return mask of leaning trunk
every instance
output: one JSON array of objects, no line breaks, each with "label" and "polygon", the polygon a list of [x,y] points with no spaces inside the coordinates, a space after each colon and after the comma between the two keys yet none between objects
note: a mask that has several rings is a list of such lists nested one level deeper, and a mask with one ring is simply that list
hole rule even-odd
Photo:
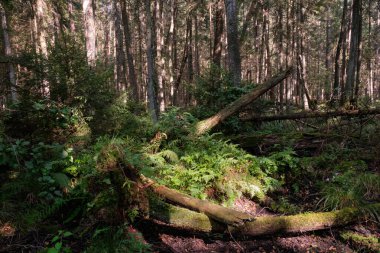
[{"label": "leaning trunk", "polygon": [[291,74],[294,68],[288,68],[287,70],[276,75],[263,84],[259,85],[250,92],[242,96],[238,99],[230,104],[213,116],[207,119],[200,121],[196,126],[196,130],[195,134],[199,136],[207,132],[230,116],[238,111],[243,107],[249,104],[255,100],[263,94],[281,82]]}]

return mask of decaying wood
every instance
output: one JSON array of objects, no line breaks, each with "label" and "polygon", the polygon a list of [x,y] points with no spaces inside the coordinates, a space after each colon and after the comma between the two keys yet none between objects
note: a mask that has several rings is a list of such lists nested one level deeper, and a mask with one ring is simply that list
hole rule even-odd
[{"label": "decaying wood", "polygon": [[196,135],[201,135],[207,132],[224,120],[238,111],[243,107],[251,103],[263,94],[280,83],[292,73],[293,69],[292,66],[286,70],[276,75],[264,83],[260,85],[255,88],[250,92],[242,96],[211,117],[201,121],[196,125]]},{"label": "decaying wood", "polygon": [[373,115],[380,114],[380,108],[373,109],[350,110],[326,111],[328,112],[304,112],[288,114],[269,115],[265,116],[259,115],[251,115],[240,119],[246,121],[265,121],[288,120],[295,120],[307,118],[325,118],[343,116],[353,117],[358,116]]},{"label": "decaying wood", "polygon": [[[183,208],[161,202],[160,204],[155,204],[150,212],[150,217],[163,222],[173,227],[186,230],[210,233],[222,233],[227,231],[233,234],[241,235],[256,236],[269,235],[279,233],[291,233],[304,232],[328,229],[334,227],[343,226],[357,221],[366,216],[359,209],[353,208],[345,208],[337,211],[299,214],[288,216],[272,216],[256,217],[253,221],[247,222],[238,227],[232,227],[215,221],[205,214],[199,213]],[[373,210],[380,211],[380,203],[369,206]]]},{"label": "decaying wood", "polygon": [[218,205],[205,200],[201,200],[179,192],[161,185],[156,184],[153,180],[147,178],[142,176],[142,180],[157,194],[167,200],[171,202],[196,211],[203,213],[209,217],[219,222],[233,226],[240,226],[245,222],[253,220],[253,216],[248,214]]}]

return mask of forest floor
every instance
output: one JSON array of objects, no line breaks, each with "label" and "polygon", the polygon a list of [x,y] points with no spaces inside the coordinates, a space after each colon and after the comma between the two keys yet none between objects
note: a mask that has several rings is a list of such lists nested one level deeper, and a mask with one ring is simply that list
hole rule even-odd
[{"label": "forest floor", "polygon": [[[380,232],[379,213],[369,213],[365,219],[345,227],[331,228],[321,231],[290,234],[281,234],[253,237],[233,235],[227,231],[222,234],[215,233],[209,234],[175,228],[162,222],[136,215],[126,222],[126,210],[124,205],[113,208],[108,207],[118,202],[117,198],[110,198],[111,181],[104,173],[88,181],[85,195],[77,196],[97,196],[93,199],[83,203],[81,198],[72,197],[71,201],[55,210],[49,206],[40,210],[36,207],[36,195],[30,194],[30,188],[20,192],[21,184],[15,184],[10,174],[0,174],[0,193],[6,201],[0,202],[0,218],[4,217],[0,222],[0,252],[84,252],[91,253],[109,240],[112,247],[122,244],[113,236],[127,235],[124,247],[129,249],[133,239],[142,246],[151,245],[152,252],[170,252],[174,253],[191,252],[343,252],[357,252],[380,253]],[[204,151],[207,162],[222,150],[227,154],[237,149],[233,146],[237,143],[244,152],[239,150],[238,155],[249,153],[254,156],[260,166],[273,174],[278,174],[279,187],[265,195],[273,200],[272,204],[259,204],[260,198],[238,197],[229,203],[236,210],[250,214],[255,217],[288,215],[312,212],[337,210],[347,207],[360,207],[365,204],[378,203],[380,196],[379,175],[380,169],[380,120],[370,124],[360,118],[360,121],[348,121],[335,123],[333,131],[323,125],[318,129],[303,131],[295,122],[267,125],[264,132],[227,138],[232,144],[208,136],[200,149],[199,142],[191,145],[196,152]],[[83,164],[92,168],[102,163],[93,163],[92,157],[96,154],[109,154],[103,150],[119,151],[116,140],[112,142],[99,142],[100,151],[89,151],[82,159],[89,162]],[[5,196],[7,180],[14,183],[10,197]],[[95,252],[125,252],[104,247]],[[60,246],[67,250],[48,251],[57,243],[56,237]],[[98,203],[99,207],[94,212],[88,208]],[[216,151],[212,149],[216,144],[223,148]],[[229,181],[233,180],[230,174],[225,174]],[[131,252],[151,252],[139,249]],[[143,235],[135,237],[138,231]]]},{"label": "forest floor", "polygon": [[[298,234],[265,236],[256,238],[242,237],[236,237],[231,234],[223,235],[216,235],[189,233],[165,227],[149,222],[143,222],[137,226],[146,237],[145,238],[153,247],[157,252],[168,252],[172,253],[193,252],[201,253],[204,252],[218,252],[222,253],[231,252],[240,252],[274,253],[281,252],[320,252],[380,252],[380,231],[379,227],[372,224],[365,224],[353,225],[348,227]],[[273,216],[278,214],[271,212],[252,201],[244,198],[236,201],[234,205],[234,209],[250,213],[256,216]],[[357,236],[364,238],[372,238],[378,241],[369,246],[365,242],[352,239],[348,239],[343,235],[349,233],[353,233]]]}]

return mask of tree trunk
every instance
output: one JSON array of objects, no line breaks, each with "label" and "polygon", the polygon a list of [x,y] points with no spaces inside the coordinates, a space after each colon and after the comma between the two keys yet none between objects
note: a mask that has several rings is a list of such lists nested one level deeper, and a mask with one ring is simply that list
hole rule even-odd
[{"label": "tree trunk", "polygon": [[[8,32],[8,25],[7,18],[5,10],[2,5],[2,3],[0,3],[1,28],[2,28],[4,50],[5,52],[5,57],[11,57],[12,55],[12,50],[11,43]],[[10,60],[8,63],[8,73],[9,77],[11,101],[16,102],[18,98],[17,89],[17,83],[15,69],[13,64]]]},{"label": "tree trunk", "polygon": [[163,2],[162,0],[157,0],[155,4],[156,4],[156,20],[157,24],[156,28],[157,42],[157,48],[156,52],[158,61],[157,67],[158,75],[158,90],[157,94],[158,106],[160,112],[165,112],[165,87],[166,75],[164,51],[164,33]]},{"label": "tree trunk", "polygon": [[[256,217],[253,221],[247,222],[240,226],[236,227],[227,226],[214,220],[205,214],[199,213],[186,209],[161,202],[152,204],[150,211],[150,216],[171,226],[181,229],[209,233],[224,233],[226,232],[238,235],[257,236],[270,235],[279,233],[283,234],[290,233],[296,233],[329,229],[333,227],[343,226],[358,221],[365,216],[361,210],[354,208],[345,208],[337,211],[299,214],[288,216],[270,216]],[[380,213],[380,204],[372,204],[368,207]]]},{"label": "tree trunk", "polygon": [[186,34],[184,47],[183,54],[180,66],[179,67],[176,79],[173,85],[174,90],[173,99],[173,105],[179,106],[179,102],[180,100],[179,96],[180,90],[180,85],[183,75],[187,61],[189,54],[190,47],[189,42],[191,24],[189,21],[190,17],[188,17],[186,23]]},{"label": "tree trunk", "polygon": [[380,114],[380,107],[375,109],[361,110],[340,110],[336,111],[318,112],[304,112],[289,114],[267,115],[268,116],[254,115],[246,116],[240,120],[247,121],[265,121],[288,120],[293,120],[305,118],[326,118],[343,116],[352,117],[356,116],[373,115]]},{"label": "tree trunk", "polygon": [[127,86],[127,82],[126,78],[127,74],[126,72],[125,55],[123,44],[124,44],[123,39],[123,32],[121,29],[121,15],[120,6],[118,6],[118,2],[117,0],[113,0],[114,20],[115,39],[116,59],[116,79],[115,77],[116,82],[116,86],[119,91],[122,91],[126,90]]},{"label": "tree trunk", "polygon": [[94,67],[96,63],[96,31],[95,22],[94,5],[93,0],[83,0],[83,12],[84,26],[86,43],[86,47],[87,59],[89,66]]},{"label": "tree trunk", "polygon": [[233,82],[234,86],[239,87],[241,83],[241,62],[239,45],[238,32],[237,5],[236,0],[225,0],[225,5],[227,24],[227,38],[228,60],[229,70],[231,73],[233,78]]},{"label": "tree trunk", "polygon": [[[243,23],[240,35],[239,43],[241,47],[244,42],[245,42],[247,35],[247,31],[250,24],[251,19],[255,16],[256,19],[257,17],[256,13],[258,12],[259,7],[261,7],[261,2],[259,1],[251,1],[251,3],[248,11],[245,17],[244,23]],[[253,23],[255,23],[254,21]]]},{"label": "tree trunk", "polygon": [[199,136],[207,132],[230,116],[238,111],[243,107],[249,104],[255,100],[270,89],[274,87],[281,82],[291,74],[294,68],[288,68],[288,69],[276,75],[264,83],[256,87],[251,91],[230,104],[213,116],[207,119],[198,122],[196,126],[196,130],[195,134]]},{"label": "tree trunk", "polygon": [[[339,96],[340,82],[340,69],[339,60],[341,52],[343,42],[345,39],[345,30],[346,22],[347,4],[347,0],[344,0],[343,5],[343,9],[341,21],[341,25],[340,29],[339,38],[336,51],[335,60],[334,79],[333,92],[333,96],[332,100],[338,100]],[[343,62],[346,59],[342,59]]]},{"label": "tree trunk", "polygon": [[350,52],[348,64],[347,69],[347,74],[344,95],[344,102],[352,101],[354,99],[354,95],[355,81],[359,79],[358,73],[358,69],[359,51],[361,40],[360,32],[361,22],[361,0],[353,0],[352,12],[351,33]]},{"label": "tree trunk", "polygon": [[146,41],[147,63],[147,72],[148,78],[147,82],[148,98],[148,105],[151,116],[153,122],[156,123],[158,119],[158,111],[156,99],[155,88],[155,63],[153,49],[153,23],[150,2],[150,0],[145,0],[146,23],[147,33]]},{"label": "tree trunk", "polygon": [[214,22],[214,36],[213,43],[212,58],[212,62],[218,70],[221,66],[222,42],[222,38],[224,27],[224,18],[223,11],[222,0],[219,0],[215,5],[216,11],[215,9]]},{"label": "tree trunk", "polygon": [[127,12],[126,1],[124,0],[120,0],[121,13],[124,31],[125,47],[127,56],[128,70],[128,78],[131,88],[131,98],[135,101],[139,101],[138,86],[135,71],[134,60],[132,52],[132,48],[133,44],[132,38],[129,26],[129,18]]}]

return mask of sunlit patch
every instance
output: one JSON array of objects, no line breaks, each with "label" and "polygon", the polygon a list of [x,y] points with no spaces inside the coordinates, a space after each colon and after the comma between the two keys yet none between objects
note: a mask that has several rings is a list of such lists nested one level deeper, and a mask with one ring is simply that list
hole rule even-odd
[{"label": "sunlit patch", "polygon": [[9,179],[14,179],[18,178],[18,177],[20,173],[21,172],[15,171],[11,171],[9,174]]},{"label": "sunlit patch", "polygon": [[0,236],[14,236],[16,230],[13,226],[13,225],[7,222],[8,223],[2,224],[0,226]]}]

